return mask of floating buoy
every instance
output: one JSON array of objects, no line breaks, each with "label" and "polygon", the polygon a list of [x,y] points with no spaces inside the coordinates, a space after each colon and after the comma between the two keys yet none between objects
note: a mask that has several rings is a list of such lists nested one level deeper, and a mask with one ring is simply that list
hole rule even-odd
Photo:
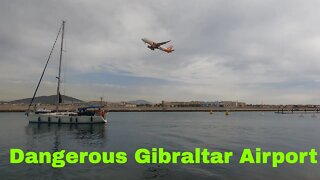
[{"label": "floating buoy", "polygon": [[225,116],[228,116],[229,114],[227,110],[225,113]]}]

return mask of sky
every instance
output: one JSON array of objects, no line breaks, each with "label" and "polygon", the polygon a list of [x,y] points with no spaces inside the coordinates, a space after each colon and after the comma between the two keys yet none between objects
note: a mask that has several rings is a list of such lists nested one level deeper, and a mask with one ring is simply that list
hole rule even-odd
[{"label": "sky", "polygon": [[[66,19],[62,75],[62,86],[61,93],[84,100],[97,100],[101,97],[108,101],[122,101],[142,99],[152,102],[169,101],[221,101],[228,100],[259,104],[319,104],[320,74],[320,1],[312,0],[268,0],[264,1],[248,0],[164,0],[160,1],[144,0],[110,0],[106,1],[90,0],[27,0],[0,0],[0,100],[13,100],[32,96],[62,21]],[[58,42],[37,95],[50,95],[56,93],[59,52],[59,42]],[[167,46],[172,44],[175,50],[171,55],[157,50],[151,51],[140,39],[145,37],[157,41],[173,40]]]}]

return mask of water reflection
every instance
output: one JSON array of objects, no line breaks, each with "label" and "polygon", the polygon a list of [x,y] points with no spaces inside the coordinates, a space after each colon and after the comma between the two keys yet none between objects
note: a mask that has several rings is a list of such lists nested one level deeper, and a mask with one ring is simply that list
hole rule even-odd
[{"label": "water reflection", "polygon": [[25,129],[27,137],[27,148],[33,150],[44,147],[48,150],[51,149],[54,151],[58,151],[64,148],[64,147],[68,147],[72,146],[76,147],[80,145],[97,146],[103,146],[106,144],[107,138],[106,134],[107,130],[107,125],[101,124],[47,124],[29,123]]}]

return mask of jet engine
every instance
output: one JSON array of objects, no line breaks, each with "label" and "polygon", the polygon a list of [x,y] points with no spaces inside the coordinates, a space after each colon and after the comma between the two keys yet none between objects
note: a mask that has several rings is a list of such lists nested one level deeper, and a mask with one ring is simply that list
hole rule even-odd
[{"label": "jet engine", "polygon": [[155,49],[153,47],[149,45],[150,46],[146,46],[150,49],[153,50]]}]

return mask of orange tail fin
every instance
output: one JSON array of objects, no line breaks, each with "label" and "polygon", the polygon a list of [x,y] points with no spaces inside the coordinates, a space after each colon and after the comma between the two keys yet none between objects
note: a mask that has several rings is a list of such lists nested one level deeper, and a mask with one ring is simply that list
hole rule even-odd
[{"label": "orange tail fin", "polygon": [[170,50],[173,50],[173,45],[171,45],[166,49]]}]

